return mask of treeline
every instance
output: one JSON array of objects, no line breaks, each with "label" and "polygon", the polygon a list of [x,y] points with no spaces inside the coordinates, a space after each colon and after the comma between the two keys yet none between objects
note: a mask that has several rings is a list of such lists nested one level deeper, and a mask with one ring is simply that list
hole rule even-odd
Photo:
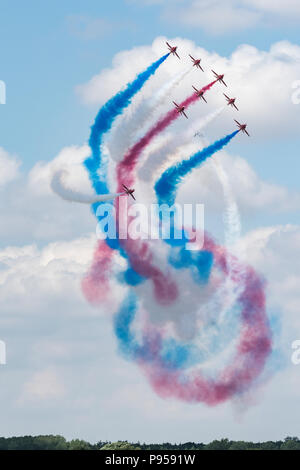
[{"label": "treeline", "polygon": [[215,440],[207,444],[202,443],[190,442],[174,444],[168,442],[160,444],[132,443],[127,441],[109,442],[104,442],[100,441],[96,444],[92,444],[86,441],[77,439],[68,441],[63,437],[59,435],[45,435],[43,436],[28,436],[4,438],[0,438],[0,450],[150,450],[174,450],[178,451],[185,450],[300,450],[300,440],[296,437],[288,437],[281,441],[254,442],[238,441],[232,441],[227,439]]}]

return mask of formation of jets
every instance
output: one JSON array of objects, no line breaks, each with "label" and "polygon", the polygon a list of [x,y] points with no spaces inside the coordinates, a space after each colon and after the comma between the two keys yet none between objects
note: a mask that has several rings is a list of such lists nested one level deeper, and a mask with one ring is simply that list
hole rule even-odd
[{"label": "formation of jets", "polygon": [[[180,114],[188,118],[185,112],[185,106],[177,104],[175,101],[173,101],[176,111]],[[227,102],[227,105],[234,107],[237,111],[239,110],[235,104],[236,98],[231,98],[224,93],[223,93]],[[224,80],[224,74],[219,74],[212,70],[213,73],[216,80],[222,84],[227,87],[227,85]],[[167,48],[168,46],[169,53],[175,55],[179,60],[180,58],[177,52],[177,46],[172,46],[166,41]],[[204,71],[201,65],[201,59],[196,59],[189,54],[189,56],[193,62],[193,66],[200,69],[204,72]],[[247,135],[250,136],[250,135],[246,129],[247,124],[242,124],[235,120],[234,120],[238,126],[238,130]],[[124,193],[136,200],[133,194],[135,190],[129,188],[123,184]],[[193,86],[196,95],[201,99],[207,103],[207,102],[204,96],[204,92],[200,89],[200,90]]]},{"label": "formation of jets", "polygon": [[[219,74],[213,70],[211,70],[214,75],[215,79],[222,84],[227,87],[227,85],[224,80],[224,74]],[[235,104],[236,98],[231,98],[225,94],[224,95],[228,105],[234,107],[237,111],[239,110]],[[183,115],[187,118],[188,117],[185,112],[185,106],[179,105],[173,101],[176,108],[177,112]],[[170,53],[177,56],[180,60],[180,58],[177,52],[177,46],[171,46],[167,41],[166,43]],[[193,62],[193,66],[195,66],[203,71],[204,71],[200,64],[201,59],[196,59],[189,54],[189,56]],[[247,124],[241,124],[235,120],[236,124],[238,125],[239,131],[241,131],[249,136],[250,136],[246,129]],[[199,98],[204,100],[207,104],[207,102],[204,96],[204,91],[200,90],[193,86],[196,94]]]}]

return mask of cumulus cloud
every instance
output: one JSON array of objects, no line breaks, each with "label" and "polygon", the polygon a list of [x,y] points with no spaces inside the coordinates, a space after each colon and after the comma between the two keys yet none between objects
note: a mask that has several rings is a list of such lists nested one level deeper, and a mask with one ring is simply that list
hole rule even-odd
[{"label": "cumulus cloud", "polygon": [[296,0],[288,0],[283,3],[282,1],[278,0],[244,0],[244,4],[254,7],[261,11],[270,12],[278,14],[282,16],[287,16],[293,18],[296,14],[296,18],[300,16],[300,3]]},{"label": "cumulus cloud", "polygon": [[234,34],[242,30],[268,23],[269,26],[274,26],[284,21],[289,24],[298,20],[300,16],[300,8],[298,0],[287,0],[287,2],[282,2],[279,0],[228,0],[225,2],[221,0],[188,0],[184,1],[178,0],[166,0],[163,2],[160,0],[142,0],[140,3],[147,5],[161,5],[162,10],[161,15],[165,20],[182,24],[191,27],[203,28],[208,34],[220,34],[229,33]]},{"label": "cumulus cloud", "polygon": [[[65,148],[50,162],[38,162],[31,171],[8,184],[0,203],[2,246],[0,250],[0,325],[8,345],[8,366],[3,370],[8,387],[1,389],[1,401],[7,403],[1,422],[7,423],[3,433],[41,433],[40,419],[28,419],[27,409],[33,410],[36,402],[42,403],[43,432],[65,433],[73,438],[79,428],[78,437],[94,439],[99,431],[99,421],[108,424],[99,438],[116,439],[115,428],[120,431],[118,438],[139,440],[139,431],[146,419],[153,422],[153,430],[159,423],[159,433],[149,430],[148,440],[192,440],[200,420],[209,420],[212,426],[200,439],[208,440],[218,437],[241,438],[241,428],[227,405],[214,410],[173,402],[168,403],[155,396],[133,365],[123,362],[117,354],[115,341],[112,337],[110,318],[103,320],[103,310],[92,309],[83,298],[80,289],[80,281],[90,262],[95,244],[95,221],[86,207],[62,201],[51,192],[50,183],[52,173],[65,167],[70,175],[70,186],[87,192],[92,190],[81,164],[90,151],[87,146]],[[170,60],[144,89],[146,96],[183,68],[186,53],[201,57],[207,73],[200,75],[202,83],[210,80],[210,67],[227,73],[231,91],[239,96],[240,115],[249,117],[255,139],[276,133],[277,137],[298,136],[298,110],[289,99],[290,83],[299,72],[300,47],[287,42],[279,42],[265,52],[246,45],[238,47],[230,57],[222,57],[198,47],[191,41],[175,38],[183,54],[183,61]],[[241,242],[241,253],[246,252],[246,259],[268,278],[268,304],[271,309],[285,311],[286,337],[298,327],[299,284],[300,274],[295,259],[300,247],[299,227],[273,226],[252,230]],[[223,165],[240,208],[245,211],[289,211],[299,209],[299,196],[280,186],[262,180],[241,156],[233,156],[224,152],[216,156]],[[111,67],[77,89],[87,103],[102,103],[138,72],[164,51],[164,38],[157,38],[151,46],[122,52],[115,57]],[[275,408],[287,421],[285,429],[296,429],[295,410],[282,406],[282,394],[277,395],[277,382],[267,388],[268,398],[252,411],[243,432],[243,437],[256,440],[266,436],[282,438],[282,431],[274,428],[274,421],[267,419],[257,431],[257,423],[266,409],[273,417]],[[208,161],[180,190],[180,198],[190,202],[203,199],[211,202],[212,210],[221,208],[223,193],[213,168]],[[223,105],[222,87],[208,95],[208,105],[197,104],[190,114],[188,124],[183,119],[169,131],[171,138],[199,115],[204,116]],[[238,116],[229,110],[214,123],[213,136],[218,135],[231,126],[231,118]],[[182,99],[199,79],[199,72],[195,71],[175,93]],[[144,184],[137,191],[140,203],[151,188]],[[58,400],[60,404],[54,413],[49,409],[49,402]],[[10,419],[17,402],[20,406],[18,418]],[[128,409],[137,411],[128,421]],[[120,291],[113,291],[117,302]]]},{"label": "cumulus cloud", "polygon": [[[300,193],[296,191],[292,192],[285,187],[262,180],[246,160],[239,156],[233,156],[225,152],[222,152],[214,157],[223,167],[226,172],[232,191],[240,209],[245,215],[257,211],[275,214],[286,212],[298,211],[300,207]],[[222,191],[215,168],[212,161],[208,161],[193,175],[185,182],[180,193],[180,199],[187,202],[193,200],[203,201],[207,206],[213,210],[220,209],[223,207],[223,196]]]},{"label": "cumulus cloud", "polygon": [[181,8],[176,8],[171,12],[167,12],[163,15],[174,21],[176,16],[180,22],[191,27],[201,27],[207,32],[211,34],[222,34],[228,32],[242,31],[255,25],[260,21],[261,17],[260,11],[255,11],[244,6],[239,2],[225,2],[217,0],[211,1],[200,0],[189,3],[189,5]]},{"label": "cumulus cloud", "polygon": [[24,385],[19,400],[23,404],[28,401],[32,401],[34,402],[39,401],[59,399],[65,395],[65,387],[62,379],[54,369],[49,368],[44,370],[37,372],[31,377],[29,379]]},{"label": "cumulus cloud", "polygon": [[2,148],[0,146],[0,188],[5,186],[6,184],[15,179],[18,175],[18,170],[20,165],[20,161],[16,157],[11,155],[6,151]]},{"label": "cumulus cloud", "polygon": [[[55,310],[61,302],[66,310],[73,313],[80,312],[78,305],[85,311],[85,304],[80,289],[80,282],[87,269],[92,258],[95,241],[95,235],[66,242],[53,242],[40,249],[36,245],[18,246],[8,246],[0,251],[0,311],[18,315],[20,311],[20,305],[22,305],[22,315],[38,313],[45,311],[45,302],[48,309],[51,304]],[[69,303],[69,308],[66,303]]]},{"label": "cumulus cloud", "polygon": [[[178,45],[178,49],[182,57],[181,61],[176,61],[173,57],[169,58],[166,64],[146,86],[142,96],[149,95],[169,78],[182,70],[184,66],[190,62],[188,54],[201,58],[205,73],[199,76],[195,71],[187,77],[171,98],[178,100],[182,99],[192,92],[191,85],[197,85],[201,78],[201,84],[208,83],[212,78],[211,68],[224,73],[228,86],[227,90],[218,85],[207,95],[208,105],[198,105],[189,110],[189,116],[192,118],[214,110],[224,103],[223,91],[236,97],[240,113],[228,110],[216,123],[214,129],[219,132],[224,132],[224,127],[229,128],[234,127],[233,117],[249,123],[251,134],[256,139],[269,139],[275,137],[298,136],[299,122],[299,109],[292,101],[292,85],[300,76],[300,47],[287,41],[278,42],[273,44],[267,52],[248,45],[239,45],[228,58],[196,46],[192,41],[180,38],[175,38],[170,41]],[[101,72],[85,84],[79,86],[77,90],[84,102],[101,104],[120,88],[120,83],[125,84],[130,80],[151,61],[165,52],[165,37],[160,37],[155,39],[152,45],[148,47],[144,46],[121,52],[113,58],[112,67]],[[164,106],[165,111],[170,108],[170,102]],[[188,124],[180,122],[181,127]]]},{"label": "cumulus cloud", "polygon": [[300,250],[300,227],[291,225],[281,225],[277,226],[260,228],[250,232],[239,242],[247,256],[247,259],[258,269],[264,274],[268,282],[268,299],[273,308],[279,310],[284,316],[285,329],[291,333],[300,335],[300,323],[299,316],[300,294],[299,288],[300,282],[300,265],[297,259],[298,254]]},{"label": "cumulus cloud", "polygon": [[[103,69],[100,74],[91,78],[87,84],[78,85],[76,91],[84,103],[91,104],[102,104],[120,89],[120,82],[124,86],[135,77],[136,73],[144,69],[161,54],[162,50],[161,46],[158,41],[154,41],[152,47],[146,46],[137,47],[130,50],[118,52],[112,59],[113,67],[104,69]],[[156,77],[154,77],[154,82],[156,81]]]},{"label": "cumulus cloud", "polygon": [[51,181],[54,173],[59,170],[65,170],[68,172],[70,183],[83,188],[83,191],[91,191],[91,186],[88,177],[88,175],[83,166],[84,159],[89,156],[90,152],[88,145],[84,145],[82,146],[72,146],[63,148],[56,157],[49,162],[40,161],[36,163],[29,173],[28,178],[28,182],[30,189],[34,191],[37,194],[48,194],[52,192],[51,187]]},{"label": "cumulus cloud", "polygon": [[94,194],[81,161],[90,154],[87,144],[80,147],[73,146],[65,148],[50,162],[39,161],[27,174],[21,173],[17,180],[13,180],[7,185],[0,201],[0,219],[6,222],[1,227],[1,245],[10,244],[17,245],[32,244],[32,239],[37,243],[44,243],[59,239],[73,239],[89,232],[95,232],[96,226],[95,220],[87,207],[81,207],[73,203],[62,201],[51,189],[50,185],[53,173],[58,170],[66,169],[68,173],[68,183],[82,192],[89,194]]}]

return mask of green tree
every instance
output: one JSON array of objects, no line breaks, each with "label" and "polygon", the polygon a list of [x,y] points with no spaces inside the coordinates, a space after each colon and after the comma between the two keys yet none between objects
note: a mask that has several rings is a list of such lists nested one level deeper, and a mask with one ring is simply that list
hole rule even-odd
[{"label": "green tree", "polygon": [[68,445],[68,449],[71,450],[92,450],[93,448],[93,446],[88,442],[83,440],[77,439],[73,440],[71,440]]},{"label": "green tree", "polygon": [[283,450],[300,450],[300,440],[296,437],[287,437],[282,444],[280,449]]},{"label": "green tree", "polygon": [[230,448],[231,442],[226,438],[227,439],[215,440],[208,444],[203,448],[206,450],[227,450]]},{"label": "green tree", "polygon": [[261,444],[260,447],[263,450],[279,450],[280,448],[281,443],[279,441],[279,443],[271,441],[266,441]]},{"label": "green tree", "polygon": [[126,441],[117,441],[117,442],[105,444],[100,450],[141,450],[141,448],[137,446],[135,446],[131,444]]},{"label": "green tree", "polygon": [[254,447],[249,446],[249,443],[244,441],[235,441],[230,445],[229,450],[248,450]]}]

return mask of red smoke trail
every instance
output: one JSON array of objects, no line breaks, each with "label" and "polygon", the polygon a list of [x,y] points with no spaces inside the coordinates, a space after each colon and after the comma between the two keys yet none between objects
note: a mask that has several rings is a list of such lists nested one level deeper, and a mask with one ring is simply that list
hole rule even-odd
[{"label": "red smoke trail", "polygon": [[[123,159],[119,164],[117,168],[117,175],[119,184],[119,188],[121,188],[122,182],[126,181],[126,184],[130,186],[134,184],[134,176],[133,171],[141,153],[150,142],[160,133],[164,130],[176,119],[181,116],[175,108],[168,112],[165,116],[158,120],[156,124],[126,153]],[[199,96],[195,93],[194,93],[179,104],[187,108],[199,99]],[[205,92],[209,90],[216,82],[216,80],[203,87],[200,91]]]},{"label": "red smoke trail", "polygon": [[[235,354],[230,364],[217,374],[210,377],[196,370],[192,374],[168,368],[161,360],[162,332],[151,328],[145,331],[143,342],[150,354],[151,362],[139,358],[138,363],[143,367],[155,391],[162,397],[173,397],[190,402],[203,402],[209,405],[216,405],[245,391],[256,380],[263,369],[271,350],[271,332],[265,308],[264,283],[251,267],[247,267],[240,270],[243,274],[243,291],[237,301],[241,309],[240,318],[241,322],[240,335],[238,339]],[[148,243],[140,240],[128,239],[119,241],[127,254],[132,268],[138,273],[152,281],[156,301],[162,304],[172,303],[178,299],[178,292],[176,282],[172,279],[167,270],[164,272],[156,266]],[[132,186],[135,179],[135,166],[141,153],[154,137],[162,131],[178,117],[178,112],[174,109],[156,123],[154,127],[136,144],[127,152],[123,160],[118,166],[117,171],[119,190],[122,183]],[[94,263],[89,274],[93,280],[97,278],[97,282],[87,283],[88,288],[86,291],[92,301],[98,301],[104,290],[97,291],[98,284],[105,281],[106,263],[111,254],[109,249],[102,259],[101,251],[105,248],[101,245],[97,254],[98,258]],[[219,246],[206,236],[204,249],[212,251],[214,255],[214,265],[222,271],[225,277],[228,275],[226,250]],[[186,107],[197,100],[197,95],[193,95],[180,104]],[[239,283],[239,269],[232,273],[234,282]],[[124,213],[117,211],[117,217],[121,218]],[[208,89],[216,82],[211,82],[203,91]],[[117,208],[120,201],[116,201]]]},{"label": "red smoke trail", "polygon": [[88,272],[85,276],[82,281],[82,290],[88,302],[92,304],[97,304],[105,300],[109,292],[109,282],[108,275],[110,271],[111,262],[113,251],[106,243],[104,240],[100,240],[97,245],[93,258],[93,262]]},{"label": "red smoke trail", "polygon": [[120,241],[120,242],[125,249],[132,268],[139,274],[147,279],[151,279],[153,283],[154,295],[158,303],[162,305],[167,305],[175,301],[178,296],[178,289],[176,283],[171,277],[169,270],[164,273],[162,270],[155,266],[150,248],[147,242],[142,242],[139,240],[134,240],[128,237],[128,239]]},{"label": "red smoke trail", "polygon": [[[152,260],[152,256],[146,243],[139,240],[133,240],[129,237],[124,240],[120,240],[120,243],[127,253],[132,268],[141,275],[152,280],[156,299],[160,304],[168,304],[174,302],[178,295],[178,290],[175,283],[170,277],[169,273],[165,274],[153,265]],[[118,188],[122,188],[122,183],[126,182],[126,185],[131,186],[134,184],[135,176],[134,170],[141,152],[146,148],[156,136],[164,130],[176,119],[180,116],[177,110],[174,108],[163,117],[132,147],[128,151],[117,167]],[[180,105],[186,108],[198,100],[200,96],[194,93],[184,100]],[[201,88],[201,91],[205,93],[216,83],[216,80]],[[119,210],[119,201],[116,200],[117,218],[124,216]]]},{"label": "red smoke trail", "polygon": [[235,357],[232,363],[220,373],[216,379],[208,379],[200,373],[196,373],[191,377],[182,379],[182,375],[177,372],[171,372],[163,368],[146,368],[151,383],[156,392],[163,397],[168,397],[172,396],[185,401],[194,402],[203,402],[209,405],[216,405],[246,390],[262,371],[271,350],[271,336],[265,313],[265,299],[261,282],[255,272],[249,269],[246,289],[241,300],[243,306],[242,315],[242,331]]},{"label": "red smoke trail", "polygon": [[[272,342],[270,325],[266,314],[265,305],[264,283],[255,271],[249,266],[239,271],[246,271],[244,289],[238,300],[241,307],[241,332],[236,348],[236,352],[230,364],[226,367],[213,378],[204,375],[199,371],[186,375],[179,371],[166,368],[161,361],[161,341],[156,340],[150,352],[151,362],[146,363],[140,360],[139,364],[144,369],[153,388],[163,398],[172,397],[189,402],[201,402],[213,406],[225,401],[245,391],[261,374],[271,350]],[[216,263],[226,275],[226,253],[224,249],[214,244],[213,240],[206,238],[207,242],[214,254]],[[235,282],[239,282],[238,277]]]},{"label": "red smoke trail", "polygon": [[[161,304],[167,304],[176,300],[178,294],[178,290],[176,284],[170,277],[168,272],[165,274],[152,263],[152,256],[150,252],[147,243],[129,239],[120,242],[127,252],[131,267],[142,276],[152,280],[154,289],[154,294],[157,300]],[[113,251],[109,249],[104,242],[100,242],[96,251],[94,261],[89,272],[82,282],[82,289],[88,301],[92,303],[98,303],[106,297],[106,291],[108,283],[107,278],[107,271],[110,267],[110,261]],[[122,188],[122,183],[126,181],[126,185],[132,185],[134,181],[134,170],[139,156],[152,139],[169,126],[179,115],[176,109],[172,109],[162,118],[127,152],[117,168],[118,186]],[[199,99],[195,92],[180,104],[180,106],[188,107]],[[201,89],[204,93],[210,89],[216,81],[215,80]],[[120,218],[119,204],[119,200],[116,200],[117,217]]]}]

